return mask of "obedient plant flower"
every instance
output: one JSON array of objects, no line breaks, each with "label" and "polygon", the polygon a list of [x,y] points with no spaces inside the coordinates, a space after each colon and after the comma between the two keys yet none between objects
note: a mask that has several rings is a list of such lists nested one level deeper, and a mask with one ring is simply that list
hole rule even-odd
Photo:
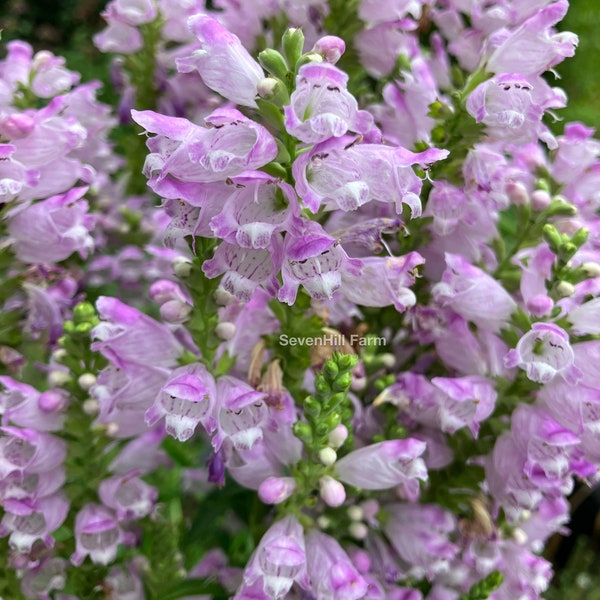
[{"label": "obedient plant flower", "polygon": [[41,540],[47,547],[51,547],[55,544],[51,534],[62,525],[67,515],[69,507],[69,501],[59,493],[30,502],[15,500],[6,500],[3,507],[5,512],[0,525],[0,538],[10,534],[9,545],[22,554],[27,554],[31,552],[34,541]]},{"label": "obedient plant flower", "polygon": [[278,504],[286,500],[293,494],[296,489],[297,485],[294,478],[290,477],[269,477],[262,482],[258,489],[258,495],[262,502],[266,504]]},{"label": "obedient plant flower", "polygon": [[370,445],[351,452],[335,463],[335,472],[338,478],[345,483],[362,489],[375,490],[386,489],[400,485],[405,489],[411,488],[412,493],[412,500],[418,498],[419,480],[425,481],[427,477],[427,469],[421,457],[426,448],[426,443],[412,438],[400,440],[392,440]]},{"label": "obedient plant flower", "polygon": [[200,43],[200,48],[194,51],[191,56],[180,58],[176,60],[177,67],[180,72],[187,73],[197,70],[207,86],[233,102],[245,106],[256,107],[257,86],[264,77],[264,73],[261,67],[250,55],[237,36],[230,32],[215,19],[207,15],[199,14],[188,18],[188,26]]},{"label": "obedient plant flower", "polygon": [[285,257],[282,270],[283,285],[278,294],[279,300],[288,304],[292,304],[296,297],[298,288],[301,284],[315,300],[322,300],[330,298],[342,286],[342,272],[347,271],[358,277],[360,273],[361,264],[359,260],[349,258],[339,243],[325,232],[316,222],[308,221],[297,237],[289,233],[286,237],[283,252]]},{"label": "obedient plant flower", "polygon": [[216,391],[217,399],[215,410],[217,425],[217,431],[212,440],[212,445],[217,452],[227,437],[237,450],[249,450],[263,438],[263,428],[266,427],[268,416],[268,408],[265,402],[266,394],[255,390],[248,384],[232,376],[224,376],[218,379]]},{"label": "obedient plant flower", "polygon": [[402,560],[406,562],[409,574],[416,577],[425,577],[432,578],[441,573],[447,572],[450,567],[450,562],[458,552],[458,547],[447,538],[455,530],[456,524],[452,514],[438,506],[433,504],[411,504],[403,503],[385,506],[388,518],[383,528],[390,541]]},{"label": "obedient plant flower", "polygon": [[373,118],[369,113],[358,109],[357,101],[347,90],[348,75],[329,63],[309,63],[301,67],[298,72],[295,91],[291,95],[290,104],[284,108],[286,129],[293,136],[306,143],[316,143],[325,141],[332,137],[338,138],[350,131],[366,134],[373,125]]},{"label": "obedient plant flower", "polygon": [[77,515],[75,523],[75,530],[76,550],[71,557],[71,563],[76,566],[81,565],[88,554],[93,564],[107,565],[115,560],[119,543],[125,542],[126,538],[112,512],[104,506],[96,504],[86,504]]},{"label": "obedient plant flower", "polygon": [[566,57],[573,56],[578,39],[575,34],[568,32],[555,33],[551,27],[562,20],[566,13],[569,5],[567,0],[559,0],[539,10],[518,27],[510,32],[501,31],[498,35],[490,37],[490,53],[485,65],[486,70],[495,74],[511,72],[516,72],[525,76],[539,75],[559,63]]},{"label": "obedient plant flower", "polygon": [[21,591],[28,599],[35,600],[42,598],[45,600],[50,597],[50,593],[54,590],[62,590],[67,580],[66,573],[67,561],[58,557],[48,557],[43,559],[34,567],[27,570],[23,577],[21,584]]},{"label": "obedient plant flower", "polygon": [[26,207],[9,220],[9,234],[13,240],[15,253],[20,260],[30,263],[39,264],[62,261],[70,256],[73,252],[78,252],[84,259],[94,246],[90,232],[94,224],[94,217],[88,213],[88,203],[81,199],[88,189],[84,188],[75,188],[63,195],[53,197]]},{"label": "obedient plant flower", "polygon": [[539,383],[548,383],[558,374],[571,384],[575,384],[580,379],[582,374],[580,369],[574,365],[575,357],[567,332],[552,323],[534,323],[530,331],[521,337],[516,347],[508,353],[505,360],[506,366],[510,368],[518,366],[526,371],[528,378]]},{"label": "obedient plant flower", "polygon": [[156,398],[153,406],[146,411],[145,418],[148,425],[152,426],[164,416],[167,433],[184,442],[191,437],[200,422],[209,434],[215,429],[215,419],[213,415],[216,398],[216,387],[213,377],[202,364],[192,364],[175,369],[161,389]]},{"label": "obedient plant flower", "polygon": [[351,271],[345,271],[342,276],[342,285],[341,292],[346,298],[359,305],[380,307],[392,305],[401,313],[416,303],[416,295],[408,288],[414,284],[418,268],[426,260],[416,252],[412,252],[402,257],[369,257],[360,259],[362,266],[360,275],[356,276]]},{"label": "obedient plant flower", "polygon": [[114,510],[119,521],[142,518],[148,515],[153,511],[158,494],[157,490],[139,478],[139,471],[133,471],[128,474],[112,477],[103,481],[98,488],[98,496],[105,506]]},{"label": "obedient plant flower", "polygon": [[63,463],[66,455],[66,444],[61,440],[47,433],[39,432],[33,429],[20,429],[13,426],[0,427],[1,436],[0,441],[0,478],[4,478],[14,472],[22,476],[50,471]]},{"label": "obedient plant flower", "polygon": [[92,350],[98,351],[118,367],[123,367],[124,363],[148,365],[154,367],[174,367],[177,363],[177,358],[183,353],[183,347],[171,332],[164,326],[136,309],[125,304],[116,298],[101,296],[95,303],[102,321],[92,330],[92,337],[97,340],[92,345]]},{"label": "obedient plant flower", "polygon": [[394,205],[397,213],[401,214],[403,204],[409,205],[413,218],[421,214],[420,194],[422,182],[413,171],[412,165],[427,165],[445,158],[449,151],[432,148],[416,154],[403,148],[374,144],[353,143],[359,140],[344,137],[327,141],[300,155],[293,164],[293,172],[296,183],[296,189],[303,202],[312,212],[316,212],[322,204],[330,208],[338,208],[342,210],[354,210],[370,200]]},{"label": "obedient plant flower", "polygon": [[262,172],[247,173],[242,176],[231,178],[232,186],[231,194],[217,215],[211,219],[210,226],[215,235],[229,243],[238,245],[243,248],[263,249],[269,247],[274,233],[288,231],[298,228],[300,209],[293,187]]},{"label": "obedient plant flower", "polygon": [[244,584],[235,598],[245,598],[244,588],[252,586],[258,582],[258,586],[269,600],[278,600],[286,597],[295,581],[304,589],[309,589],[309,580],[306,568],[306,554],[304,536],[302,527],[295,517],[288,516],[272,525],[262,538],[248,563],[244,572]]},{"label": "obedient plant flower", "polygon": [[486,131],[492,140],[504,140],[519,143],[525,143],[536,140],[541,131],[541,119],[543,115],[543,109],[535,100],[532,93],[533,85],[522,75],[514,73],[504,73],[486,81],[478,86],[468,97],[466,106],[468,111],[478,122],[486,125]]},{"label": "obedient plant flower", "polygon": [[470,264],[459,255],[447,253],[445,258],[447,267],[442,277],[442,281],[434,286],[433,295],[436,301],[444,307],[450,307],[457,313],[467,320],[482,328],[497,332],[506,324],[516,307],[516,303],[500,283],[480,269]]},{"label": "obedient plant flower", "polygon": [[271,240],[270,248],[258,249],[246,249],[224,242],[219,245],[212,258],[203,262],[202,269],[206,276],[211,279],[224,273],[220,286],[243,303],[250,300],[256,288],[260,285],[274,296],[279,286],[276,276],[280,269],[282,260],[282,244],[281,237],[275,234]]},{"label": "obedient plant flower", "polygon": [[208,127],[200,127],[183,118],[167,117],[151,111],[132,111],[132,119],[149,132],[158,135],[149,139],[147,144],[151,152],[146,159],[144,172],[149,179],[149,185],[154,188],[166,177],[185,182],[206,183],[220,181],[239,174],[245,170],[260,168],[275,158],[277,154],[277,147],[275,141],[265,128],[245,117],[237,109],[223,108],[216,110],[204,119]]},{"label": "obedient plant flower", "polygon": [[334,600],[358,600],[366,595],[368,587],[366,582],[357,570],[346,553],[336,540],[330,536],[312,529],[306,536],[306,562],[311,584],[310,591],[318,598],[330,598]]}]

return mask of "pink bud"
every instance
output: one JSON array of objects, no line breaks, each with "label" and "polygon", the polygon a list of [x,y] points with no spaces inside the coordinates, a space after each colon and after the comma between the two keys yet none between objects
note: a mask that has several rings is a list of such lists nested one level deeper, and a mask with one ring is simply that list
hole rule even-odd
[{"label": "pink bud", "polygon": [[505,189],[511,203],[517,206],[526,206],[529,202],[529,196],[528,192],[526,188],[522,183],[518,182],[511,181],[506,184]]},{"label": "pink bud", "polygon": [[337,63],[346,49],[345,42],[341,38],[334,36],[325,36],[317,41],[311,51],[322,56],[325,62],[333,64]]},{"label": "pink bud", "polygon": [[551,202],[551,198],[548,192],[540,189],[533,192],[531,196],[531,201],[533,209],[537,211],[542,211],[549,207]]},{"label": "pink bud", "polygon": [[293,477],[269,477],[262,482],[258,489],[258,495],[261,501],[266,504],[278,504],[289,498],[294,492],[296,488],[296,483]]},{"label": "pink bud", "polygon": [[337,507],[343,504],[346,498],[345,488],[340,482],[329,476],[324,476],[319,480],[320,492],[320,496],[327,505],[331,507]]},{"label": "pink bud", "polygon": [[35,127],[35,122],[32,117],[24,114],[13,114],[0,121],[0,135],[9,139],[10,140],[20,139],[30,134]]},{"label": "pink bud", "polygon": [[554,305],[553,300],[549,297],[543,294],[539,294],[530,298],[527,302],[527,308],[531,314],[537,317],[541,317],[546,316],[550,314]]},{"label": "pink bud", "polygon": [[342,424],[340,424],[329,434],[328,439],[328,445],[334,449],[337,449],[341,447],[348,437],[348,431],[346,427]]},{"label": "pink bud", "polygon": [[192,307],[184,302],[175,299],[164,303],[160,308],[160,315],[163,320],[169,323],[182,323],[189,317]]},{"label": "pink bud", "polygon": [[44,412],[53,412],[59,410],[63,408],[65,404],[65,400],[63,396],[59,393],[52,390],[41,393],[38,400],[38,405],[40,409]]}]

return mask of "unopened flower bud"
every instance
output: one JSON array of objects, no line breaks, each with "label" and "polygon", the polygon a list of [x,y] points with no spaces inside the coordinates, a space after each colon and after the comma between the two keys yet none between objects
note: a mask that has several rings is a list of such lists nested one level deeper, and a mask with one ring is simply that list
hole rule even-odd
[{"label": "unopened flower bud", "polygon": [[323,500],[328,506],[333,507],[341,506],[344,502],[346,497],[345,488],[340,482],[329,476],[323,476],[319,481],[320,495]]},{"label": "unopened flower bud", "polygon": [[365,389],[367,384],[367,378],[365,377],[353,377],[351,383],[350,388],[354,391],[361,391]]},{"label": "unopened flower bud", "polygon": [[114,422],[111,422],[107,424],[106,429],[106,435],[110,437],[113,437],[117,435],[120,429],[118,423]]},{"label": "unopened flower bud", "polygon": [[17,113],[7,117],[0,122],[0,135],[11,140],[20,139],[30,134],[35,127],[35,122],[33,118],[27,115]]},{"label": "unopened flower bud", "polygon": [[337,63],[346,50],[346,46],[344,40],[336,36],[325,36],[316,41],[311,52],[319,54],[323,59],[326,62],[333,64]]},{"label": "unopened flower bud", "polygon": [[173,299],[161,305],[159,310],[161,317],[165,322],[170,323],[177,324],[185,322],[189,318],[192,308],[190,305],[180,300]]},{"label": "unopened flower bud", "polygon": [[507,195],[511,203],[517,206],[526,206],[529,202],[529,195],[526,187],[520,182],[511,181],[506,184],[505,189]]},{"label": "unopened flower bud", "polygon": [[236,299],[234,295],[222,288],[218,288],[214,294],[215,301],[218,305],[223,306],[228,306],[234,303]]},{"label": "unopened flower bud", "polygon": [[288,67],[282,55],[277,51],[271,48],[268,48],[259,53],[258,60],[261,66],[267,71],[279,79],[285,79],[288,72]]},{"label": "unopened flower bud", "polygon": [[527,542],[528,538],[528,537],[524,530],[520,528],[515,528],[512,533],[512,537],[515,542],[519,545],[523,545]]},{"label": "unopened flower bud", "polygon": [[585,262],[580,267],[587,277],[592,278],[596,277],[600,277],[600,263],[594,262]]},{"label": "unopened flower bud", "polygon": [[261,501],[266,504],[278,504],[289,498],[294,492],[297,486],[293,477],[269,477],[261,483],[258,489],[258,495]]},{"label": "unopened flower bud", "polygon": [[530,298],[527,302],[527,308],[530,313],[536,317],[541,317],[546,316],[550,314],[554,306],[554,301],[548,296],[543,294],[539,294]]},{"label": "unopened flower bud", "polygon": [[257,90],[258,95],[262,98],[268,98],[274,95],[276,87],[280,84],[280,80],[276,79],[272,77],[266,77],[258,83]]},{"label": "unopened flower bud", "polygon": [[303,52],[305,39],[302,28],[289,28],[284,33],[282,37],[282,45],[283,53],[288,65],[292,66],[296,64]]},{"label": "unopened flower bud", "polygon": [[49,373],[48,378],[48,384],[52,387],[60,387],[71,380],[70,374],[66,371],[54,370]]},{"label": "unopened flower bud", "polygon": [[328,434],[328,445],[334,449],[339,449],[344,443],[348,437],[349,432],[345,425],[341,424]]},{"label": "unopened flower bud", "polygon": [[53,390],[49,390],[44,392],[39,396],[38,401],[38,405],[41,411],[46,412],[53,412],[59,410],[63,408],[65,404],[65,400],[63,396],[59,393]]},{"label": "unopened flower bud", "polygon": [[391,353],[382,353],[382,354],[378,356],[383,366],[389,369],[394,367],[396,363],[396,357]]},{"label": "unopened flower bud", "polygon": [[337,458],[337,454],[334,449],[329,447],[325,447],[319,451],[319,460],[326,466],[331,466],[336,462]]},{"label": "unopened flower bud", "polygon": [[318,526],[322,529],[327,529],[331,524],[331,519],[324,515],[320,515],[317,519],[316,521]]},{"label": "unopened flower bud", "polygon": [[68,355],[67,351],[63,348],[58,348],[53,352],[51,357],[53,361],[58,362],[62,362]]},{"label": "unopened flower bud", "polygon": [[78,379],[78,383],[79,387],[85,391],[88,391],[96,382],[96,376],[91,373],[83,373]]},{"label": "unopened flower bud", "polygon": [[558,294],[561,298],[571,297],[575,292],[574,286],[570,282],[562,281],[557,285],[556,290]]},{"label": "unopened flower bud", "polygon": [[226,341],[230,340],[234,337],[236,332],[236,328],[234,324],[230,322],[221,322],[216,326],[215,331],[216,335],[221,339]]},{"label": "unopened flower bud", "polygon": [[349,525],[348,529],[349,533],[353,538],[358,540],[362,540],[366,538],[368,534],[368,527],[364,523],[360,522],[354,522]]},{"label": "unopened flower bud", "polygon": [[97,415],[100,409],[100,406],[98,401],[92,398],[87,398],[82,404],[82,409],[84,413],[89,416]]},{"label": "unopened flower bud", "polygon": [[348,507],[347,512],[348,518],[353,521],[362,521],[364,516],[364,512],[362,508],[356,505],[351,505],[353,506]]},{"label": "unopened flower bud", "polygon": [[532,192],[531,197],[531,202],[532,208],[536,211],[541,211],[545,210],[550,206],[551,202],[551,198],[550,194],[545,190],[539,189]]},{"label": "unopened flower bud", "polygon": [[187,259],[183,257],[176,257],[172,262],[173,271],[176,276],[180,278],[184,278],[188,277],[191,273],[192,267],[192,263]]}]

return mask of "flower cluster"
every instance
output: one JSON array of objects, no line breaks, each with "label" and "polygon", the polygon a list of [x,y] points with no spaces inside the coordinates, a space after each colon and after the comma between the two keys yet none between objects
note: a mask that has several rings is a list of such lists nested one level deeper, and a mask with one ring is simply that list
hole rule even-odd
[{"label": "flower cluster", "polygon": [[[547,122],[566,102],[564,91],[550,86],[544,73],[574,53],[577,37],[555,29],[568,8],[568,0],[318,2],[214,1],[111,0],[103,13],[108,26],[93,39],[100,50],[115,54],[110,75],[121,100],[114,113],[94,98],[98,83],[81,83],[60,58],[13,41],[0,68],[0,268],[6,283],[0,291],[0,536],[8,574],[0,592],[6,598],[149,600],[166,598],[440,600],[541,598],[554,574],[544,548],[551,536],[568,532],[569,502],[575,483],[586,488],[599,483],[600,357],[600,141],[581,123],[568,123],[560,135]],[[126,155],[118,158],[108,135],[119,124]]]}]

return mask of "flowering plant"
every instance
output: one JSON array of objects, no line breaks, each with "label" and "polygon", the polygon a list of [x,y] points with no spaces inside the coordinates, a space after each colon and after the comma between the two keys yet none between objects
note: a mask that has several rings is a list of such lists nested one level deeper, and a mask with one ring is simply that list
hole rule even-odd
[{"label": "flowering plant", "polygon": [[58,56],[13,40],[0,67],[0,306],[0,466],[2,597],[48,600],[300,599],[505,600],[541,598],[553,574],[545,542],[567,530],[570,492],[598,483],[600,402],[600,144],[582,123],[569,123],[555,136],[545,118],[566,105],[566,95],[542,76],[575,51],[577,37],[554,29],[567,12],[568,0],[437,1],[427,0],[213,1],[111,0],[103,14],[108,26],[93,40],[100,50],[114,54],[110,76],[120,99],[115,111],[97,100],[98,83],[82,83]]}]

